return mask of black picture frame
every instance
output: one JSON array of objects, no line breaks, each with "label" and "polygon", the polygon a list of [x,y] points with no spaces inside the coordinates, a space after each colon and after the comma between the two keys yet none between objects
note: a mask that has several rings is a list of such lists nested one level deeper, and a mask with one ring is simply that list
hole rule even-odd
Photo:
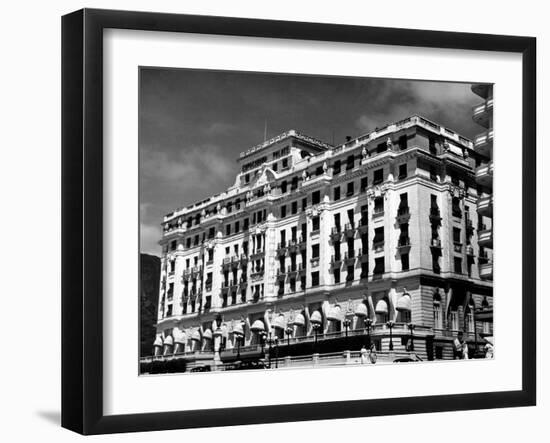
[{"label": "black picture frame", "polygon": [[[83,434],[94,434],[327,419],[536,405],[536,80],[536,38],[525,37],[401,29],[174,14],[83,9],[62,17],[62,426]],[[522,261],[522,389],[514,391],[299,404],[294,404],[106,416],[103,411],[102,275],[103,257],[102,163],[103,113],[103,30],[108,28],[309,40],[509,52],[522,54],[522,131],[523,256]]]}]

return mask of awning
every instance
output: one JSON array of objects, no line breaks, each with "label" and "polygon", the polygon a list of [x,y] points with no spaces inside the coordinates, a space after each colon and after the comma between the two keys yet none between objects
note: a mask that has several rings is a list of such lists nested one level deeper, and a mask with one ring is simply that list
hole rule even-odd
[{"label": "awning", "polygon": [[274,328],[279,329],[285,329],[286,325],[285,319],[283,315],[279,315],[273,320],[272,325]]},{"label": "awning", "polygon": [[388,314],[388,306],[386,301],[382,299],[378,301],[375,308],[375,313],[378,314]]},{"label": "awning", "polygon": [[342,314],[341,309],[339,305],[337,305],[328,310],[327,319],[331,321],[342,321]]},{"label": "awning", "polygon": [[163,345],[163,340],[161,336],[157,336],[154,342],[154,346],[158,346],[162,347]]},{"label": "awning", "polygon": [[175,329],[174,334],[174,342],[177,343],[185,343],[186,339],[186,337],[185,333],[181,332],[177,332]]},{"label": "awning", "polygon": [[299,313],[295,318],[293,322],[294,325],[300,326],[304,326],[305,324],[305,318],[303,314]]},{"label": "awning", "polygon": [[233,326],[233,334],[240,336],[244,336],[244,332],[242,324],[239,322]]},{"label": "awning", "polygon": [[258,332],[265,331],[265,326],[263,321],[259,319],[255,321],[254,322],[250,328],[252,332]]},{"label": "awning", "polygon": [[362,302],[359,302],[355,308],[354,314],[359,317],[367,317],[368,315],[368,310],[366,305]]},{"label": "awning", "polygon": [[409,295],[404,295],[398,299],[396,307],[396,310],[402,312],[411,312],[411,299]]},{"label": "awning", "polygon": [[198,330],[194,330],[191,335],[191,340],[196,341],[201,341],[201,336],[199,331]]},{"label": "awning", "polygon": [[211,340],[212,338],[212,333],[211,329],[206,329],[203,333],[203,338],[206,339]]},{"label": "awning", "polygon": [[164,340],[164,345],[172,346],[173,344],[173,337],[171,335],[167,336]]},{"label": "awning", "polygon": [[317,310],[315,311],[314,311],[310,318],[310,322],[313,324],[321,324],[322,322],[322,317],[321,313]]}]

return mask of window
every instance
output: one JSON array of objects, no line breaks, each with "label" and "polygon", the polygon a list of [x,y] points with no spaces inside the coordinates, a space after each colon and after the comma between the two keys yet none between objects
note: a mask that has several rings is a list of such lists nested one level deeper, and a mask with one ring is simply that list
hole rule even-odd
[{"label": "window", "polygon": [[320,203],[320,191],[316,191],[312,193],[312,204],[314,205]]},{"label": "window", "polygon": [[354,267],[353,265],[349,265],[347,268],[347,272],[346,281],[353,281],[354,279]]},{"label": "window", "polygon": [[295,292],[296,290],[296,280],[294,277],[290,279],[290,290],[291,292]]},{"label": "window", "polygon": [[462,258],[458,257],[454,257],[454,272],[457,273],[461,274],[462,272]]},{"label": "window", "polygon": [[338,241],[336,242],[334,242],[334,247],[335,257],[334,255],[335,261],[340,261],[341,259],[340,246],[340,242]]},{"label": "window", "polygon": [[302,210],[305,211],[307,207],[307,198],[303,198],[302,201]]},{"label": "window", "polygon": [[401,255],[401,259],[402,271],[407,271],[410,269],[409,264],[409,254],[407,253]]},{"label": "window", "polygon": [[230,213],[234,210],[233,209],[232,202],[228,202],[227,205],[227,212]]},{"label": "window", "polygon": [[457,197],[453,197],[452,200],[452,215],[456,217],[460,217],[462,216],[462,212],[460,206],[460,199]]},{"label": "window", "polygon": [[173,250],[176,250],[177,246],[177,240],[172,240],[170,244],[170,248],[173,252]]},{"label": "window", "polygon": [[471,309],[470,307],[466,315],[466,328],[468,332],[474,332],[475,328],[474,317],[474,315]]},{"label": "window", "polygon": [[324,171],[322,165],[316,168],[315,173],[316,176],[320,176],[324,174]]},{"label": "window", "polygon": [[312,231],[318,231],[320,228],[320,220],[319,216],[315,216],[313,217],[312,218]]},{"label": "window", "polygon": [[438,302],[434,302],[433,308],[434,320],[434,328],[437,329],[443,329],[443,324],[442,313],[441,304]]},{"label": "window", "polygon": [[319,272],[317,271],[311,273],[311,286],[314,287],[319,285]]},{"label": "window", "polygon": [[399,166],[399,172],[398,179],[403,179],[407,177],[407,165],[406,163]]},{"label": "window", "polygon": [[286,243],[286,229],[285,231],[284,229],[280,231],[280,240],[282,247],[283,245],[283,248]]},{"label": "window", "polygon": [[207,255],[208,257],[208,262],[212,262],[213,260],[214,250],[212,249],[208,249]]},{"label": "window", "polygon": [[292,214],[296,214],[298,210],[297,207],[298,209],[297,201],[293,202],[292,202],[291,206],[291,210]]},{"label": "window", "polygon": [[292,226],[294,227],[291,227],[291,239],[294,241],[298,240],[297,239],[297,230],[296,226]]},{"label": "window", "polygon": [[436,145],[436,141],[434,137],[429,137],[429,152],[434,155],[438,154],[437,153]]},{"label": "window", "polygon": [[241,222],[237,221],[235,223],[235,233],[238,233],[240,229],[240,223]]},{"label": "window", "polygon": [[374,171],[373,185],[377,185],[383,182],[383,169],[378,169]]},{"label": "window", "polygon": [[276,162],[275,161],[272,165],[272,170],[275,172],[279,171],[278,170],[278,163]]},{"label": "window", "polygon": [[432,253],[432,269],[434,273],[439,274],[441,270],[440,268],[439,261],[439,256],[436,254]]},{"label": "window", "polygon": [[284,169],[288,168],[288,158],[286,158],[282,160],[282,169]]},{"label": "window", "polygon": [[340,214],[339,213],[335,213],[337,214],[334,214],[334,219],[335,227],[337,232],[340,232],[341,230]]},{"label": "window", "polygon": [[172,306],[171,304],[167,306],[167,311],[166,316],[168,317],[172,316]]},{"label": "window", "polygon": [[361,273],[360,278],[363,279],[368,278],[368,262],[364,262],[362,263],[361,264]]},{"label": "window", "polygon": [[458,327],[459,320],[458,322],[458,313],[456,310],[452,310],[451,313],[450,318],[451,328],[452,330],[456,330],[460,329]]},{"label": "window", "polygon": [[385,268],[384,257],[380,257],[375,259],[375,267],[373,271],[373,274],[377,276],[379,276],[381,275],[385,272]]},{"label": "window", "polygon": [[407,149],[407,135],[403,135],[399,137],[398,141],[398,145],[401,150],[403,150]]},{"label": "window", "polygon": [[333,272],[334,276],[334,283],[336,284],[340,283],[341,277],[340,269],[339,268],[335,268]]},{"label": "window", "polygon": [[374,249],[379,249],[381,246],[383,249],[384,241],[384,227],[377,227],[379,228],[375,228],[375,234],[373,240],[373,245]]},{"label": "window", "polygon": [[384,201],[383,197],[375,197],[374,202],[374,213],[377,214],[382,214],[384,211]]},{"label": "window", "polygon": [[351,155],[347,157],[346,164],[346,170],[352,170],[354,167],[354,159],[355,161],[354,155]]},{"label": "window", "polygon": [[231,225],[227,224],[229,225],[226,225],[226,234],[228,237],[231,233]]},{"label": "window", "polygon": [[320,252],[320,248],[319,244],[316,244],[312,245],[312,258],[315,259],[319,258]]},{"label": "window", "polygon": [[382,142],[377,145],[376,152],[379,153],[385,152],[387,149],[387,144],[386,142]]},{"label": "window", "polygon": [[451,181],[453,185],[459,186],[460,182],[459,178],[455,173],[451,174]]},{"label": "window", "polygon": [[347,192],[346,194],[348,197],[353,195],[354,193],[354,182],[349,182],[347,185]]},{"label": "window", "polygon": [[209,228],[208,234],[208,238],[211,239],[215,237],[215,229],[216,228],[213,227]]},{"label": "window", "polygon": [[194,240],[194,245],[198,245],[199,243],[199,235],[195,235]]},{"label": "window", "polygon": [[360,192],[365,192],[368,186],[368,178],[366,177],[362,177],[360,183]]},{"label": "window", "polygon": [[453,239],[454,243],[461,243],[461,229],[456,227],[453,227]]},{"label": "window", "polygon": [[301,227],[301,232],[302,240],[305,241],[307,233],[307,223],[303,223]]},{"label": "window", "polygon": [[341,171],[341,162],[340,160],[336,160],[333,166],[333,174],[339,174]]},{"label": "window", "polygon": [[437,172],[436,168],[432,166],[431,168],[430,166],[430,179],[433,181],[437,181]]},{"label": "window", "polygon": [[283,218],[287,217],[286,216],[286,205],[282,205],[284,206],[281,206],[281,213],[280,217]]},{"label": "window", "polygon": [[335,188],[334,189],[334,201],[338,201],[340,198],[340,188],[339,186]]},{"label": "window", "polygon": [[245,183],[249,183],[250,181],[250,174],[246,174],[245,177]]},{"label": "window", "polygon": [[186,239],[186,248],[190,248],[191,246],[191,239],[190,237]]},{"label": "window", "polygon": [[247,230],[249,227],[249,219],[247,218],[246,217],[243,221],[243,230]]}]

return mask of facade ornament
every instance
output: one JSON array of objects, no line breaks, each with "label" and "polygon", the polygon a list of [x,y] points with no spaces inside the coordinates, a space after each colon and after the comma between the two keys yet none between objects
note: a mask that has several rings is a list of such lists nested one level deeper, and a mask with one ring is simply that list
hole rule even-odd
[{"label": "facade ornament", "polygon": [[444,147],[445,151],[448,151],[450,149],[450,145],[448,141],[445,139],[443,143],[443,149]]},{"label": "facade ornament", "polygon": [[388,150],[392,150],[393,149],[393,145],[392,141],[390,137],[388,137],[386,143]]},{"label": "facade ornament", "polygon": [[327,163],[325,160],[323,163],[323,171],[326,175],[326,173],[328,169]]},{"label": "facade ornament", "polygon": [[365,159],[366,159],[368,155],[367,150],[365,146],[363,146],[362,151],[362,158]]}]

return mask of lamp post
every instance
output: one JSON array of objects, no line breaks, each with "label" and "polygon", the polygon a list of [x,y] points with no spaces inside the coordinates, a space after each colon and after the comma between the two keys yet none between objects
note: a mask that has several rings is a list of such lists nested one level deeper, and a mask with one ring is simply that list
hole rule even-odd
[{"label": "lamp post", "polygon": [[410,336],[411,342],[410,351],[413,352],[414,352],[414,337],[413,332],[416,326],[412,322],[407,325],[407,326],[410,331]]},{"label": "lamp post", "polygon": [[367,332],[367,349],[370,349],[371,347],[371,338],[370,333],[372,325],[372,321],[370,318],[366,318],[365,321],[365,328]]},{"label": "lamp post", "polygon": [[394,322],[390,320],[386,324],[387,327],[389,328],[390,334],[389,351],[393,351],[394,347],[393,346],[393,341],[392,330],[394,326]]},{"label": "lamp post", "polygon": [[317,351],[317,340],[318,330],[320,329],[321,325],[320,323],[313,323],[312,328],[313,326],[314,334],[314,353],[318,352]]},{"label": "lamp post", "polygon": [[347,317],[342,322],[345,329],[345,336],[347,339],[348,335],[348,330],[351,324],[351,319]]},{"label": "lamp post", "polygon": [[271,368],[272,354],[272,346],[274,342],[274,340],[272,337],[272,332],[270,331],[268,335],[267,342],[269,346],[269,353],[268,358],[269,364],[269,368]]},{"label": "lamp post", "polygon": [[285,333],[287,336],[287,346],[291,345],[290,344],[290,338],[293,332],[293,328],[289,326],[287,326],[286,330],[285,328]]},{"label": "lamp post", "polygon": [[276,368],[277,370],[278,366],[278,362],[279,354],[278,355],[279,346],[278,344],[279,340],[277,336],[274,339],[275,350]]}]

